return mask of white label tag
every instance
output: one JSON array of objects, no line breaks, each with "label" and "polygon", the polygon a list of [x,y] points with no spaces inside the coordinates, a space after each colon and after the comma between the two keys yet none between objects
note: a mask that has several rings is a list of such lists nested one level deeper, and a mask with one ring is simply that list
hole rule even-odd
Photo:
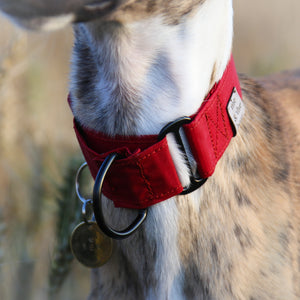
[{"label": "white label tag", "polygon": [[234,126],[235,130],[234,134],[235,136],[238,129],[242,119],[245,112],[245,106],[243,102],[236,89],[237,88],[234,88],[230,99],[227,106],[227,111],[230,118]]}]

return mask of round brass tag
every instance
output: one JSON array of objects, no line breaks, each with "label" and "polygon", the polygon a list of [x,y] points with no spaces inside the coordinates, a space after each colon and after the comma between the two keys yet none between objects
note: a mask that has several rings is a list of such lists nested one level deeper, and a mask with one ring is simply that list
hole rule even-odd
[{"label": "round brass tag", "polygon": [[95,268],[99,267],[105,264],[110,258],[112,254],[113,247],[113,243],[111,239],[102,233],[98,226],[95,222],[82,222],[74,229],[71,238],[70,243],[72,252],[76,259],[86,267]]}]

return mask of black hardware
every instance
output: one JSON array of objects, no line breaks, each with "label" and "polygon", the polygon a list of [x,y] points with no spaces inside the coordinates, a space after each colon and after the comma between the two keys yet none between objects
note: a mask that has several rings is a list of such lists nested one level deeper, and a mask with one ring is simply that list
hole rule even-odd
[{"label": "black hardware", "polygon": [[184,154],[187,166],[189,167],[190,173],[190,183],[187,187],[183,187],[183,192],[182,190],[181,195],[189,194],[190,193],[194,191],[200,187],[206,182],[207,178],[200,178],[193,174],[192,168],[187,156],[187,154],[182,138],[180,134],[180,129],[181,129],[183,125],[188,124],[193,120],[189,117],[181,117],[174,121],[167,124],[160,132],[158,137],[159,141],[165,138],[165,136],[169,133],[173,133],[175,137],[176,143],[178,144],[179,148]]},{"label": "black hardware", "polygon": [[142,209],[138,210],[138,215],[131,225],[129,225],[125,230],[118,231],[110,227],[106,222],[103,214],[102,205],[102,188],[105,177],[110,167],[115,159],[116,159],[117,155],[116,153],[111,153],[113,154],[108,155],[102,164],[97,174],[93,191],[93,207],[95,219],[100,229],[108,236],[114,239],[120,240],[127,238],[136,231],[139,227],[146,219],[148,210],[146,209]]}]

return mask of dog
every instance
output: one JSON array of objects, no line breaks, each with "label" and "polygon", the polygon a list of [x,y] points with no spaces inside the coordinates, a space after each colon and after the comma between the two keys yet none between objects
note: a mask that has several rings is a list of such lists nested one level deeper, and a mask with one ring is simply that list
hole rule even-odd
[{"label": "dog", "polygon": [[[157,200],[148,207],[145,203],[135,205],[137,209],[148,209],[147,219],[136,232],[126,239],[116,241],[111,259],[103,267],[92,270],[92,286],[90,299],[300,299],[300,121],[300,71],[291,71],[259,80],[239,74],[239,86],[234,93],[239,105],[232,108],[237,121],[231,116],[232,138],[216,155],[218,162],[212,167],[205,183],[190,193],[179,195],[182,191],[177,190],[164,200],[152,197]],[[194,116],[207,103],[227,71],[232,60],[233,18],[232,0],[192,0],[186,1],[170,0],[76,1],[0,0],[0,9],[22,26],[33,29],[48,29],[74,22],[75,39],[71,74],[70,103],[76,122],[78,138],[98,134],[112,141],[134,137],[157,136],[165,125],[183,116]],[[186,135],[180,148],[172,131],[164,137],[179,183],[184,187],[189,186],[198,163],[193,147],[189,148],[190,139]],[[136,213],[131,204],[118,209],[105,197],[105,217],[117,228],[122,228],[131,222]],[[226,132],[231,129],[217,127],[213,134],[213,150],[217,152],[219,140],[223,137],[229,139]],[[225,123],[226,112],[217,110],[217,119],[212,119],[205,113],[207,124]],[[147,177],[139,168],[141,175],[150,186]],[[120,182],[127,180],[126,176],[120,176]],[[114,194],[106,187],[107,195]],[[122,199],[115,205],[122,207]],[[93,167],[96,176],[98,165]],[[112,186],[116,178],[110,178]],[[156,148],[155,155],[162,148]],[[132,155],[140,155],[132,150]]]}]

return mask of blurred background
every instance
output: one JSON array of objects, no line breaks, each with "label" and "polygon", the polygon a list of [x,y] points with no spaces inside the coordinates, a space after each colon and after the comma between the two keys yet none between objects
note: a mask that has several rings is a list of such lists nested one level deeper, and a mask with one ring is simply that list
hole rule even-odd
[{"label": "blurred background", "polygon": [[[79,206],[75,197],[73,188],[74,174],[82,159],[72,128],[72,117],[67,104],[69,62],[72,43],[72,29],[68,28],[54,33],[27,33],[13,26],[7,20],[0,16],[0,201],[0,298],[12,300],[42,299],[85,299],[89,289],[89,270],[81,266],[73,260],[68,244],[68,237],[78,218]],[[235,0],[235,27],[234,54],[238,70],[254,76],[261,76],[287,69],[300,67],[300,39],[299,35],[300,23],[300,0]]]}]

